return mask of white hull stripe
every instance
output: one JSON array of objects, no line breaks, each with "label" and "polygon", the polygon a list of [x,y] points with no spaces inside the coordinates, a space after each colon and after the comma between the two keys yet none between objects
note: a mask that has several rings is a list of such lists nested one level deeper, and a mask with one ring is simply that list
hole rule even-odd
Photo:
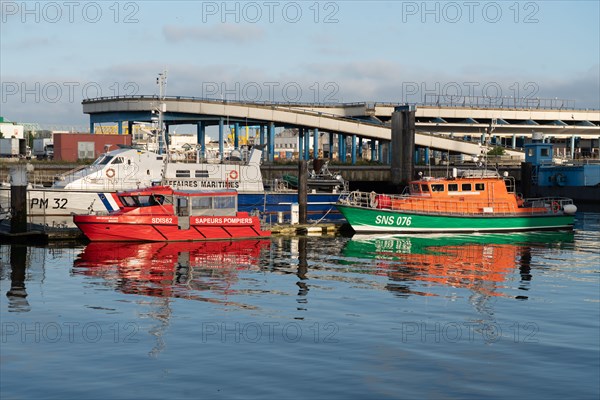
[{"label": "white hull stripe", "polygon": [[111,193],[98,193],[98,195],[101,201],[107,210],[110,212],[120,209],[113,197]]},{"label": "white hull stripe", "polygon": [[419,228],[408,228],[400,227],[396,228],[384,226],[383,227],[370,225],[353,225],[352,228],[357,232],[398,232],[402,233],[417,232],[440,232],[444,233],[449,232],[471,232],[502,231],[529,230],[550,229],[567,228],[572,226],[570,225],[542,226],[540,227],[516,227],[494,228]]}]

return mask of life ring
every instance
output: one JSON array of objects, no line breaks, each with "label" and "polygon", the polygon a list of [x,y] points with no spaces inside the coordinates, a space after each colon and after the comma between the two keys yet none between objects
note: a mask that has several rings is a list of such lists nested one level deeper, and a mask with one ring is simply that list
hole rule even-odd
[{"label": "life ring", "polygon": [[238,178],[238,172],[235,170],[231,170],[229,174],[229,177],[234,180]]},{"label": "life ring", "polygon": [[560,210],[560,206],[558,202],[554,201],[553,201],[551,205],[552,212],[556,214]]},{"label": "life ring", "polygon": [[369,196],[369,201],[370,205],[372,208],[376,208],[378,203],[377,200],[376,193],[373,191],[372,191]]},{"label": "life ring", "polygon": [[115,170],[111,168],[110,168],[106,170],[106,173],[105,173],[108,178],[113,178],[115,175]]}]

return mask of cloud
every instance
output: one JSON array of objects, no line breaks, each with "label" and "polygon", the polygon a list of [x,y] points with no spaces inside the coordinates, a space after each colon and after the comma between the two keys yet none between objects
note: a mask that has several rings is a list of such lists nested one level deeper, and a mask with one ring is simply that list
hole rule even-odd
[{"label": "cloud", "polygon": [[198,42],[196,41],[213,42],[228,42],[238,44],[261,40],[264,36],[264,30],[254,25],[235,24],[220,24],[203,27],[186,27],[171,25],[165,25],[163,28],[163,34],[166,40],[173,43],[178,43],[187,41]]},{"label": "cloud", "polygon": [[44,47],[48,46],[51,42],[47,37],[30,37],[21,39],[17,42],[10,46],[13,48],[21,50],[30,50]]},{"label": "cloud", "polygon": [[43,75],[5,75],[2,80],[2,97],[0,105],[3,116],[12,121],[37,122],[46,126],[74,126],[78,130],[87,130],[89,117],[82,113],[81,100],[87,97],[123,95],[154,95],[158,93],[155,77],[167,67],[168,73],[167,95],[235,99],[251,101],[353,102],[373,101],[382,102],[421,102],[426,94],[461,88],[466,94],[470,87],[480,96],[485,85],[501,89],[504,96],[512,96],[516,82],[521,95],[528,94],[525,85],[532,82],[536,91],[533,97],[567,99],[571,107],[600,109],[599,64],[582,69],[579,73],[564,75],[559,78],[544,76],[525,76],[517,71],[513,73],[482,73],[460,71],[453,73],[443,70],[443,65],[421,68],[382,59],[350,62],[297,63],[294,68],[271,72],[258,66],[233,63],[214,63],[210,64],[180,63],[171,65],[157,62],[145,63],[123,63],[104,68],[100,66],[77,76]]}]

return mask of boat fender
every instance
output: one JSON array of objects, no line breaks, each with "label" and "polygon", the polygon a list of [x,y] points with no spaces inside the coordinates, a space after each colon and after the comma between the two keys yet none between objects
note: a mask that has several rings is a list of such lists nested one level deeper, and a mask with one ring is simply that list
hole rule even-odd
[{"label": "boat fender", "polygon": [[111,168],[110,168],[106,170],[106,173],[105,173],[108,178],[113,178],[115,175],[115,170]]},{"label": "boat fender", "polygon": [[370,199],[370,205],[372,208],[376,208],[378,203],[377,201],[376,194],[373,190],[370,194],[369,201]]},{"label": "boat fender", "polygon": [[554,201],[553,201],[551,205],[552,211],[556,214],[560,210],[560,206],[558,202]]}]

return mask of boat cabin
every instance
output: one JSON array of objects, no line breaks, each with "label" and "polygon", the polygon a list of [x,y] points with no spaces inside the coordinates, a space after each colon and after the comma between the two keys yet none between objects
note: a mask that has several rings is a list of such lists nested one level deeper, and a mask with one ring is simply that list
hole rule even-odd
[{"label": "boat cabin", "polygon": [[140,213],[145,213],[149,211],[148,207],[154,207],[159,206],[164,211],[175,214],[180,217],[195,216],[235,216],[237,211],[237,192],[228,190],[219,191],[201,192],[174,191],[169,187],[153,187],[152,189],[119,193],[118,198],[124,207],[140,208]]},{"label": "boat cabin", "polygon": [[472,174],[465,172],[462,177],[442,178],[437,178],[425,177],[419,180],[410,182],[409,188],[411,196],[453,199],[462,201],[477,200],[483,198],[487,199],[491,195],[497,199],[500,197],[514,197],[515,193],[515,182],[513,177],[506,176],[502,179],[498,174],[494,173],[482,175],[476,173]]},{"label": "boat cabin", "polygon": [[[459,181],[450,181],[444,180],[437,181],[433,180],[428,182],[422,181],[411,182],[410,187],[410,191],[411,195],[427,197],[465,196],[476,196],[487,195],[487,189],[491,190],[494,185],[493,191],[497,191],[501,186],[505,186],[501,180],[493,179],[471,180],[467,181],[463,179]],[[497,183],[499,186],[495,187]]]},{"label": "boat cabin", "polygon": [[401,196],[373,195],[370,204],[375,207],[396,210],[402,210],[432,213],[479,213],[514,212],[522,203],[522,199],[515,192],[515,183],[514,178],[507,176],[501,177],[495,172],[487,173],[464,171],[460,177],[442,178],[424,177],[418,180],[411,181],[408,187],[410,194]]}]

